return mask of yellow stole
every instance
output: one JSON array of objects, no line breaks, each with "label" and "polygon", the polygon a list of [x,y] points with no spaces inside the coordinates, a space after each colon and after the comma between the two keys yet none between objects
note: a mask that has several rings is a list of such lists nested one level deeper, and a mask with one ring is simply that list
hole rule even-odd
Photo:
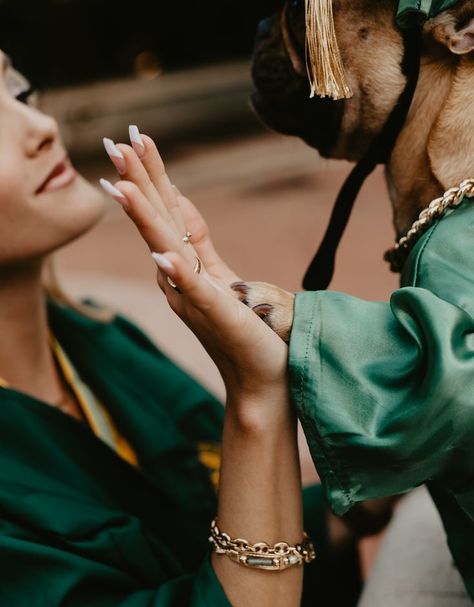
[{"label": "yellow stole", "polygon": [[73,393],[74,394],[84,416],[95,435],[102,440],[121,457],[133,466],[138,466],[138,460],[134,451],[126,439],[120,434],[107,410],[86,384],[82,380],[64,351],[54,337],[51,337],[51,346],[57,362],[64,378]]},{"label": "yellow stole", "polygon": [[[50,341],[52,350],[59,368],[65,381],[74,395],[87,422],[95,435],[102,440],[122,458],[130,464],[138,468],[138,459],[135,452],[129,443],[119,432],[113,420],[104,406],[84,382],[76,371],[70,360],[56,339],[51,334]],[[209,470],[212,484],[216,490],[218,489],[221,461],[221,452],[219,443],[202,442],[197,445],[199,458],[202,465]],[[0,388],[9,388],[8,383],[0,376]]]},{"label": "yellow stole", "polygon": [[[99,400],[82,380],[64,351],[54,337],[50,335],[50,343],[56,361],[65,381],[76,398],[78,404],[86,420],[94,434],[103,441],[121,457],[133,466],[138,466],[138,457],[126,439],[120,434],[108,412]],[[9,383],[0,377],[0,388],[9,389]]]}]

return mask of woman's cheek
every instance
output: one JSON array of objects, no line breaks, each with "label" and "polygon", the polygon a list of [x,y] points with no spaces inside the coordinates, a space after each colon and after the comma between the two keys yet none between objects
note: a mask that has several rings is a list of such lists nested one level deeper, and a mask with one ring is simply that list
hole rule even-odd
[{"label": "woman's cheek", "polygon": [[30,216],[25,218],[31,238],[37,245],[39,254],[51,252],[71,242],[82,235],[96,225],[103,216],[106,208],[105,196],[79,175],[73,184],[59,191],[45,193],[32,199],[30,210]]},{"label": "woman's cheek", "polygon": [[[19,175],[15,175],[14,171],[8,171],[7,167],[3,167],[3,169],[0,173],[0,215],[1,225],[5,226],[6,221],[15,221],[15,218],[24,218],[24,215],[29,205],[29,199],[25,182]],[[4,231],[0,227],[0,233]],[[13,227],[10,223],[9,228]]]},{"label": "woman's cheek", "polygon": [[0,266],[8,263],[21,261],[28,257],[31,257],[31,250],[35,247],[34,234],[39,231],[35,230],[31,216],[26,206],[23,201],[12,195],[13,189],[9,191],[2,182],[0,190]]}]

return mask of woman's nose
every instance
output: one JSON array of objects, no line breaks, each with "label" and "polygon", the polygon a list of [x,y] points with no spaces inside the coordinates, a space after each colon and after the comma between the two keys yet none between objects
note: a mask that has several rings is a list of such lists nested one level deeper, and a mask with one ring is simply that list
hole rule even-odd
[{"label": "woman's nose", "polygon": [[26,107],[28,114],[28,155],[32,157],[36,156],[50,149],[59,139],[59,131],[57,123],[53,118],[31,107]]}]

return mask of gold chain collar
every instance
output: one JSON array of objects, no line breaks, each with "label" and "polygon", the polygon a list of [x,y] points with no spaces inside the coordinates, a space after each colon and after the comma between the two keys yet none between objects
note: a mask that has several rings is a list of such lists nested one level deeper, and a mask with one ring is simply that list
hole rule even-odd
[{"label": "gold chain collar", "polygon": [[420,213],[419,217],[413,224],[406,236],[402,237],[394,247],[385,253],[384,259],[390,263],[392,272],[401,272],[408,255],[420,237],[432,226],[434,222],[442,217],[448,209],[457,207],[465,197],[470,198],[474,197],[474,179],[466,179],[457,187],[449,189],[443,196],[432,201],[429,206]]}]

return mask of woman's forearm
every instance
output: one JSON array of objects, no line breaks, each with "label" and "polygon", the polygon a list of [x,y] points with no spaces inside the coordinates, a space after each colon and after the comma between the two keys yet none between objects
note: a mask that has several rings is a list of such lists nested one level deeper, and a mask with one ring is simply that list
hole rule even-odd
[{"label": "woman's forearm", "polygon": [[[240,302],[228,285],[229,271],[212,252],[212,244],[206,235],[207,227],[190,203],[183,207],[172,188],[163,188],[163,179],[156,180],[157,175],[163,176],[163,163],[151,139],[142,136],[143,148],[140,158],[127,145],[119,148],[127,164],[127,175],[114,188],[114,197],[124,206],[145,240],[159,269],[158,281],[172,308],[198,337],[219,368],[231,396],[226,415],[223,451],[223,466],[219,499],[218,522],[221,531],[235,537],[245,537],[251,544],[263,541],[269,544],[283,541],[294,545],[303,540],[300,478],[295,425],[287,394],[288,347],[254,312]],[[230,560],[225,554],[212,557],[215,569],[228,597],[235,607],[268,606],[296,607],[299,603],[302,583],[302,567],[298,565],[276,572],[249,569]],[[194,233],[193,240],[183,247],[183,235],[189,230]],[[289,554],[286,565],[290,564],[290,557],[301,561],[301,554]],[[273,564],[280,556],[275,553]]]},{"label": "woman's forearm", "polygon": [[[270,398],[230,400],[227,406],[224,429],[222,474],[219,495],[218,523],[220,529],[234,538],[243,537],[252,544],[262,541],[272,545],[282,540],[293,546],[301,542],[303,534],[301,486],[295,419],[285,394],[277,396],[277,402],[270,402]],[[303,567],[298,565],[280,572],[248,569],[230,560],[227,556],[213,554],[213,566],[233,607],[249,607],[256,604],[260,607],[296,606],[300,604]]]}]

